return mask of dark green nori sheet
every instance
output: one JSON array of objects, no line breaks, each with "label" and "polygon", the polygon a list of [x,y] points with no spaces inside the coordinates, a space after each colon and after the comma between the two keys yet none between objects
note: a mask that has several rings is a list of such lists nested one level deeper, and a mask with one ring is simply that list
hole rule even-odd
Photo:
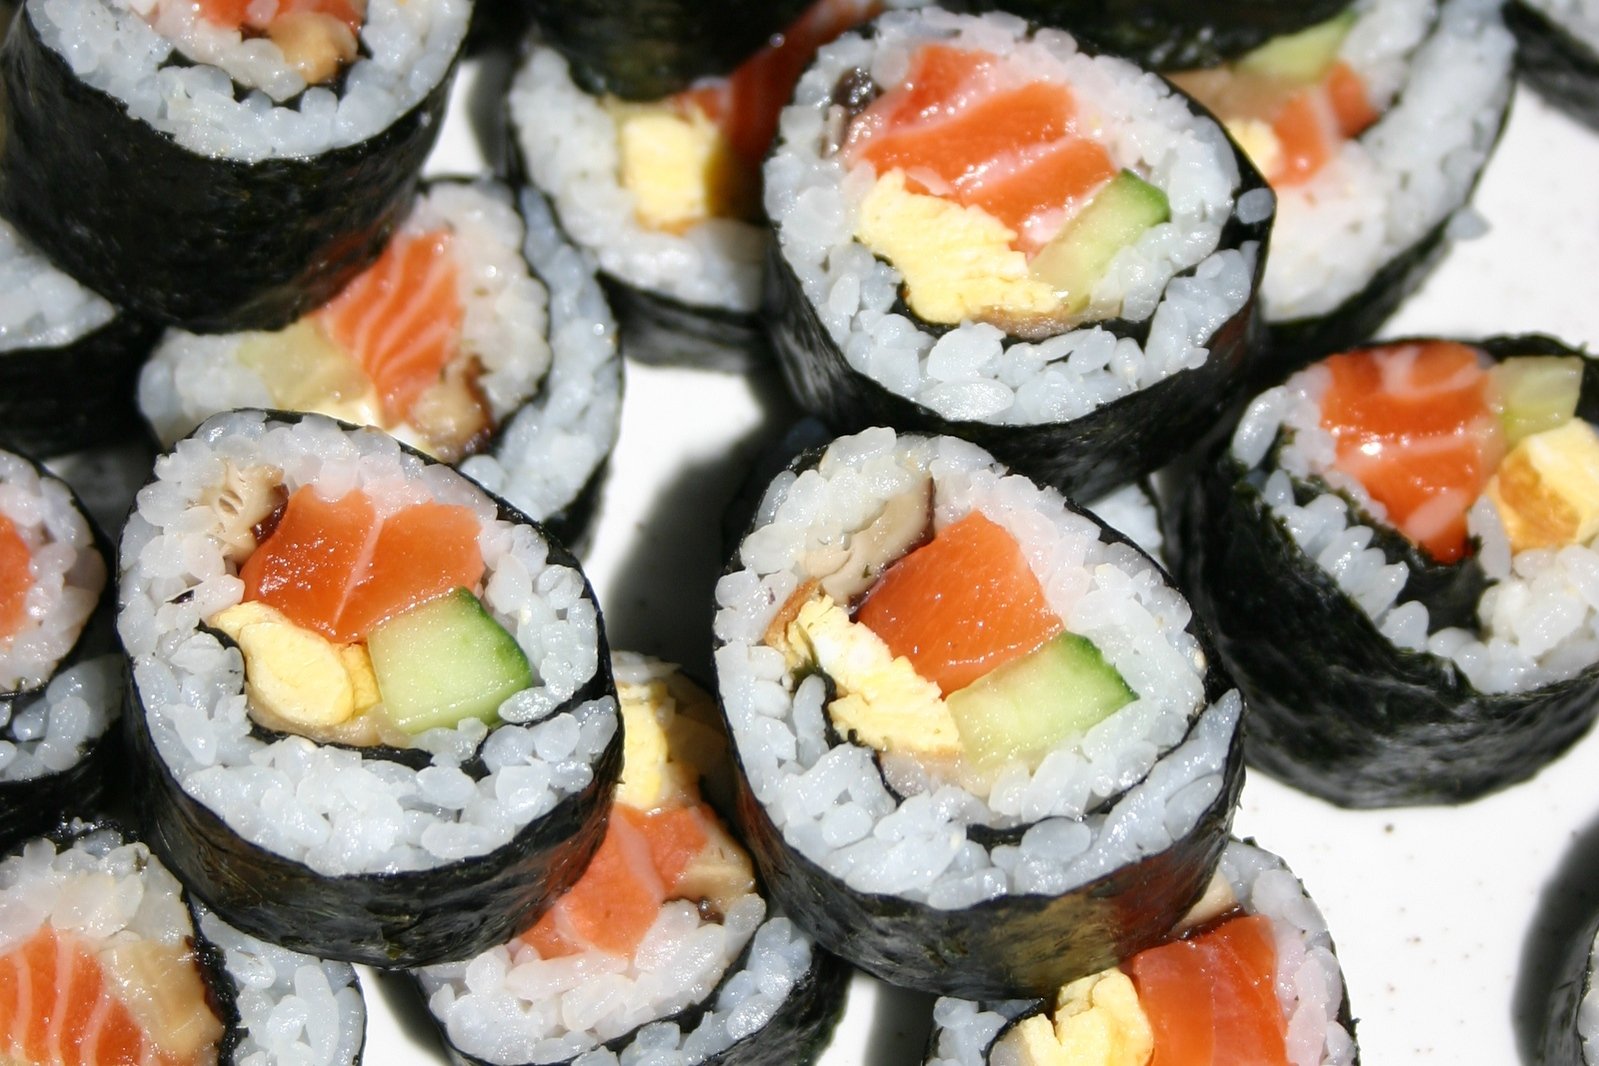
[{"label": "dark green nori sheet", "polygon": [[120,312],[110,322],[76,340],[60,346],[0,350],[0,447],[44,458],[130,436],[141,424],[135,400],[139,367],[161,333],[157,325]]},{"label": "dark green nori sheet", "polygon": [[1569,30],[1522,0],[1512,0],[1504,9],[1505,23],[1517,37],[1517,74],[1545,98],[1591,128],[1599,131],[1599,53]]},{"label": "dark green nori sheet", "polygon": [[311,158],[281,158],[249,164],[197,154],[129,115],[120,101],[77,80],[64,58],[42,43],[26,7],[0,51],[0,212],[66,271],[123,308],[197,332],[278,328],[323,302],[376,257],[410,201],[419,170],[438,133],[454,68],[422,101],[373,138]]},{"label": "dark green nori sheet", "polygon": [[618,319],[625,356],[648,365],[680,366],[740,373],[771,359],[760,317],[709,306],[693,305],[663,294],[642,289],[605,273],[601,275],[605,290]]},{"label": "dark green nori sheet", "polygon": [[974,10],[1005,10],[1044,25],[1064,28],[1100,50],[1128,56],[1146,66],[1165,71],[1214,66],[1237,57],[1276,36],[1292,33],[1331,18],[1349,6],[1348,0],[1231,0],[1224,4],[1195,3],[1190,0],[969,0],[961,6]]},{"label": "dark green nori sheet", "polygon": [[606,3],[574,4],[559,0],[531,0],[536,22],[544,38],[570,61],[576,82],[592,93],[609,93],[631,101],[654,100],[679,91],[701,76],[726,74],[791,23],[805,8],[809,0],[775,0],[769,4],[724,0],[694,3],[681,0],[610,0]]},{"label": "dark green nori sheet", "polygon": [[[188,795],[156,751],[137,686],[129,682],[124,720],[133,761],[140,769],[134,796],[145,838],[189,891],[233,926],[275,944],[321,957],[387,968],[405,968],[469,958],[528,929],[548,902],[575,883],[604,836],[613,790],[621,770],[623,738],[620,715],[616,734],[594,766],[592,781],[492,852],[421,870],[338,876],[324,875],[240,838],[217,814]],[[599,620],[597,672],[564,706],[616,695],[603,619]],[[539,525],[487,491],[503,521],[534,526],[547,545],[549,563],[583,571],[573,554]],[[372,748],[369,757],[411,763],[415,752]],[[479,778],[487,771],[476,757],[461,768]],[[274,420],[293,422],[303,417],[295,412],[267,412]],[[592,587],[584,577],[584,596],[597,604]]]},{"label": "dark green nori sheet", "polygon": [[[1245,745],[1251,766],[1342,807],[1374,807],[1463,802],[1529,778],[1586,732],[1599,708],[1599,663],[1570,679],[1517,694],[1482,694],[1448,659],[1393,647],[1370,619],[1298,546],[1268,511],[1260,492],[1264,471],[1245,471],[1222,443],[1189,480],[1189,490],[1175,502],[1173,555],[1181,584],[1210,629],[1250,708]],[[1498,360],[1514,354],[1572,354],[1573,350],[1551,337],[1521,336],[1474,342]],[[1599,368],[1587,361],[1579,414],[1587,418],[1599,407]]]}]

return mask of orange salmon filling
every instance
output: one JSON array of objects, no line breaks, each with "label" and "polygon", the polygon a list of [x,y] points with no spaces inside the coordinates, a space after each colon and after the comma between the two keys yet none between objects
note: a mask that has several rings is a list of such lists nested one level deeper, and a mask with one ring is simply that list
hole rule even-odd
[{"label": "orange salmon filling", "polygon": [[1033,651],[1063,630],[1063,622],[1049,607],[1041,587],[1014,537],[976,510],[939,532],[931,542],[913,551],[888,568],[859,609],[856,618],[884,641],[894,656],[908,658],[919,675],[935,683],[944,695],[960,690],[990,672]]},{"label": "orange salmon filling", "polygon": [[31,552],[8,516],[0,515],[0,641],[16,635],[27,622],[26,600],[33,583],[30,567]]},{"label": "orange salmon filling", "polygon": [[1368,100],[1363,82],[1352,68],[1340,61],[1333,66],[1321,83],[1292,95],[1270,121],[1282,152],[1279,164],[1264,176],[1273,186],[1290,186],[1307,182],[1326,165],[1344,142],[1355,138],[1380,117]]},{"label": "orange salmon filling", "polygon": [[1493,404],[1492,380],[1475,349],[1453,342],[1427,342],[1353,351],[1323,361],[1332,376],[1321,406],[1321,426],[1332,435],[1336,448],[1335,467],[1357,480],[1387,511],[1390,523],[1439,562],[1452,563],[1462,558],[1468,549],[1466,513],[1488,484],[1505,453],[1504,434]]},{"label": "orange salmon filling", "polygon": [[1276,954],[1270,918],[1258,915],[1234,917],[1199,934],[1140,952],[1124,966],[1138,993],[1139,1002],[1153,1030],[1154,1046],[1149,1066],[1287,1066],[1286,1021],[1274,991]]},{"label": "orange salmon filling", "polygon": [[331,503],[306,485],[291,495],[275,529],[245,562],[239,574],[245,585],[244,600],[260,600],[279,610],[298,626],[318,631],[336,644],[360,641],[379,624],[412,607],[461,587],[476,588],[486,570],[477,542],[479,523],[468,507],[435,503],[415,504],[380,520],[369,497],[358,489]]}]

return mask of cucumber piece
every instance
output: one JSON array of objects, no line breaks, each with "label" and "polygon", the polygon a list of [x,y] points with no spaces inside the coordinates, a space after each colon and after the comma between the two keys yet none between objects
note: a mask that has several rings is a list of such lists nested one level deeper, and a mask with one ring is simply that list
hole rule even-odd
[{"label": "cucumber piece", "polygon": [[1116,253],[1133,242],[1147,229],[1170,219],[1169,203],[1163,191],[1125,170],[1112,179],[1033,259],[1028,270],[1035,278],[1051,285],[1069,315],[1079,314],[1087,307],[1093,286],[1104,275]]},{"label": "cucumber piece", "polygon": [[1583,370],[1583,358],[1574,356],[1517,356],[1497,364],[1491,371],[1499,391],[1499,417],[1506,436],[1507,447],[1512,447],[1529,436],[1562,426],[1574,417],[1580,395]]},{"label": "cucumber piece", "polygon": [[412,735],[434,727],[452,727],[469,716],[492,723],[503,700],[534,683],[534,672],[515,638],[499,624],[468,589],[459,588],[402,612],[373,629],[366,642],[387,716],[401,729]]},{"label": "cucumber piece", "polygon": [[1274,38],[1239,59],[1236,64],[1237,71],[1261,77],[1297,83],[1312,83],[1318,81],[1335,62],[1341,45],[1356,21],[1355,11],[1349,10],[1333,18],[1298,32]]},{"label": "cucumber piece", "polygon": [[1031,769],[1062,740],[1082,733],[1134,699],[1135,694],[1089,639],[1065,632],[1029,654],[995,670],[945,699],[960,735],[965,756],[985,769],[1013,759],[1022,759]]}]

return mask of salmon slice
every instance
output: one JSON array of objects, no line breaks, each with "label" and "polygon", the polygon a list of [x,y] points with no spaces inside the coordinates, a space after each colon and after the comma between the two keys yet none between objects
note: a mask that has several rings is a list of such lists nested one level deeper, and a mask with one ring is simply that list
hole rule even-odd
[{"label": "salmon slice", "polygon": [[932,541],[891,565],[861,605],[856,619],[879,636],[896,656],[907,657],[920,675],[937,684],[945,695],[965,687],[991,671],[1032,651],[1063,630],[1061,619],[1050,609],[1038,580],[1011,534],[976,510],[939,532]]},{"label": "salmon slice", "polygon": [[278,19],[287,15],[315,14],[332,16],[353,31],[359,31],[364,21],[365,7],[364,0],[279,0],[274,7],[263,7],[258,0],[193,0],[195,9],[202,17],[216,25],[232,29],[265,30]]},{"label": "salmon slice", "polygon": [[335,501],[326,501],[307,485],[291,495],[278,525],[245,562],[239,573],[245,585],[244,600],[261,600],[283,612],[296,625],[317,631],[338,644],[362,640],[373,627],[406,609],[458,587],[475,588],[485,569],[476,539],[478,523],[468,507],[432,503],[413,505],[381,521],[370,499],[358,489]]},{"label": "salmon slice", "polygon": [[1344,143],[1362,133],[1380,117],[1369,101],[1363,80],[1347,63],[1340,61],[1332,66],[1320,82],[1289,97],[1271,123],[1282,153],[1279,163],[1267,177],[1273,185],[1290,186],[1308,181],[1330,161]]},{"label": "salmon slice", "polygon": [[1324,87],[1343,138],[1356,138],[1378,120],[1380,114],[1370,101],[1365,84],[1356,71],[1345,62],[1337,61],[1326,75]]},{"label": "salmon slice", "polygon": [[666,888],[653,863],[650,843],[646,836],[647,815],[623,804],[614,804],[603,841],[579,881],[555,903],[523,938],[547,959],[591,949],[629,956],[646,935],[667,896]]},{"label": "salmon slice", "polygon": [[464,310],[458,290],[458,268],[452,251],[453,235],[446,229],[420,234],[396,234],[376,263],[352,281],[314,316],[331,340],[359,362],[376,386],[388,425],[404,423],[423,393],[440,381],[446,366],[459,350]]},{"label": "salmon slice", "polygon": [[1503,430],[1493,408],[1492,381],[1475,349],[1455,342],[1427,342],[1353,351],[1324,360],[1332,377],[1322,401],[1321,424],[1333,437],[1336,449],[1335,467],[1357,480],[1387,511],[1389,523],[1442,564],[1458,561],[1468,551],[1466,512],[1484,490],[1506,451]]},{"label": "salmon slice", "polygon": [[1232,918],[1200,934],[1139,952],[1125,965],[1153,1031],[1154,1049],[1149,1066],[1287,1066],[1286,1020],[1274,992],[1276,953],[1270,919],[1257,914]]},{"label": "salmon slice", "polygon": [[20,631],[27,621],[26,600],[33,583],[30,567],[31,559],[30,549],[10,519],[0,514],[0,641],[10,638]]},{"label": "salmon slice", "polygon": [[669,890],[676,887],[685,870],[704,849],[711,838],[711,828],[715,823],[715,814],[705,804],[653,812],[647,816],[646,831],[653,866]]},{"label": "salmon slice", "polygon": [[[0,1025],[7,1059],[45,1066],[189,1066],[216,1062],[216,1047],[224,1028],[207,1003],[203,983],[190,955],[185,965],[165,973],[166,988],[151,991],[156,1000],[181,1003],[177,1036],[142,1021],[137,1008],[123,999],[116,974],[107,968],[88,941],[45,925],[28,940],[0,958]],[[204,1023],[194,1027],[189,1015],[204,1015]]]}]

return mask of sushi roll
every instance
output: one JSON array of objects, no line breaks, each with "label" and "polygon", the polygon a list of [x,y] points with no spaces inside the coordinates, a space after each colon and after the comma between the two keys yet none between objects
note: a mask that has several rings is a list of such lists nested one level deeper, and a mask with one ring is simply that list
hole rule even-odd
[{"label": "sushi roll", "polygon": [[1588,357],[1546,337],[1531,336],[1468,343],[1431,339],[1393,342],[1327,357],[1263,393],[1249,406],[1233,437],[1206,461],[1178,502],[1176,566],[1199,614],[1206,620],[1251,709],[1248,753],[1252,766],[1346,807],[1461,802],[1528,778],[1590,728],[1599,694],[1599,621],[1589,589],[1598,562],[1599,374]]},{"label": "sushi roll", "polygon": [[159,334],[158,327],[124,313],[55,267],[8,223],[0,219],[0,380],[0,447],[44,457],[101,443],[132,433],[139,422],[131,398],[138,367]]},{"label": "sushi roll", "polygon": [[1166,66],[1165,73],[1220,117],[1278,193],[1278,210],[1261,297],[1272,354],[1257,381],[1264,386],[1313,358],[1366,341],[1443,255],[1454,236],[1471,233],[1472,218],[1461,214],[1499,136],[1511,96],[1514,41],[1502,22],[1498,0],[1358,0],[1316,25],[1274,38],[1228,65],[1182,71]]},{"label": "sushi roll", "polygon": [[64,810],[94,803],[111,792],[120,748],[117,729],[123,696],[122,663],[110,631],[107,554],[71,489],[25,457],[0,450],[0,849],[55,824]]},{"label": "sushi roll", "polygon": [[[768,236],[760,212],[760,165],[777,128],[777,116],[805,64],[819,45],[870,16],[875,6],[868,0],[816,0],[785,29],[773,27],[771,39],[707,78],[681,80],[639,97],[617,87],[593,88],[554,41],[535,43],[514,78],[508,104],[513,136],[513,170],[551,199],[562,228],[597,261],[622,327],[624,348],[633,359],[728,369],[746,369],[765,346],[758,315]],[[768,8],[743,4],[752,17],[763,17]],[[695,19],[715,9],[696,6]]]},{"label": "sushi roll", "polygon": [[1161,466],[1209,429],[1240,393],[1253,337],[1254,297],[1273,213],[1273,196],[1212,118],[1160,80],[1121,59],[1087,54],[1063,30],[1035,29],[1009,15],[965,16],[929,10],[890,13],[823,50],[801,80],[766,168],[765,204],[778,234],[766,297],[771,337],[786,379],[802,406],[848,432],[877,424],[966,437],[1026,475],[1079,497],[1090,498]]},{"label": "sushi roll", "polygon": [[210,415],[243,406],[312,411],[383,429],[436,458],[453,464],[570,544],[585,527],[620,421],[622,374],[615,324],[591,270],[556,230],[547,205],[531,190],[517,198],[500,182],[443,180],[427,182],[379,260],[328,303],[282,331],[203,336],[170,329],[140,374],[139,405],[163,446],[169,447]]},{"label": "sushi roll", "polygon": [[472,955],[525,929],[548,900],[567,888],[600,842],[621,755],[620,726],[598,607],[577,562],[535,525],[452,470],[404,450],[391,437],[324,418],[245,411],[216,416],[157,461],[153,481],[141,490],[121,540],[118,629],[131,662],[130,740],[142,772],[137,801],[152,846],[195,896],[249,934],[297,950],[380,966],[412,966]]},{"label": "sushi roll", "polygon": [[416,975],[457,1064],[582,1063],[586,1066],[661,1060],[681,1065],[807,1063],[825,1042],[842,1008],[848,969],[768,904],[755,880],[752,861],[717,813],[731,800],[731,770],[720,720],[710,696],[667,664],[622,653],[614,664],[627,741],[625,759],[604,843],[580,880],[522,935],[469,960],[424,968]]},{"label": "sushi roll", "polygon": [[63,270],[110,301],[140,315],[201,332],[281,327],[328,298],[377,256],[408,205],[421,164],[436,137],[471,7],[471,0],[354,0],[268,5],[139,0],[27,0],[0,50],[0,213]]},{"label": "sushi roll", "polygon": [[192,899],[148,847],[110,823],[75,820],[28,842],[0,861],[0,972],[5,973],[4,1030],[0,1051],[12,1063],[143,1062],[190,1066],[221,1062],[252,1066],[294,1062],[314,1066],[357,1066],[365,1039],[365,1005],[354,967],[283,950],[240,933]]},{"label": "sushi roll", "polygon": [[1538,93],[1590,127],[1599,129],[1599,13],[1589,4],[1560,0],[1515,0],[1505,6],[1505,21],[1517,39],[1517,73]]},{"label": "sushi roll", "polygon": [[1134,954],[1112,967],[1066,985],[1048,999],[977,1003],[949,998],[938,1000],[926,1066],[1140,1066],[1150,1062],[1280,1063],[1284,1066],[1346,1066],[1359,1061],[1345,983],[1326,922],[1304,887],[1280,859],[1250,842],[1232,841],[1225,850],[1210,891],[1168,941]]},{"label": "sushi roll", "polygon": [[741,774],[740,822],[772,897],[826,948],[893,984],[970,998],[1041,995],[1157,941],[1201,895],[1223,846],[1241,781],[1240,701],[1191,620],[1187,603],[1149,557],[1055,492],[1010,472],[968,442],[875,429],[835,441],[775,478],[716,591],[717,682]]}]

